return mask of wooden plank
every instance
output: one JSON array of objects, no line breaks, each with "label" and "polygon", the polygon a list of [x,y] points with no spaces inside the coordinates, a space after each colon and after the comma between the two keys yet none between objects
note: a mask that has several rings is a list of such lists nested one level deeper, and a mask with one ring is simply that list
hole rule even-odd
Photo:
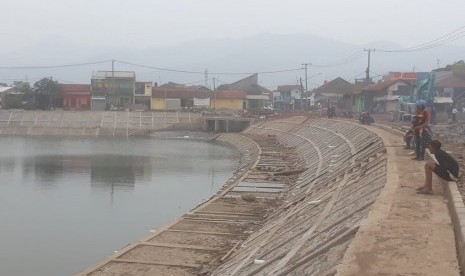
[{"label": "wooden plank", "polygon": [[[255,220],[253,218],[247,220],[245,220],[233,219],[235,220],[229,219],[213,218],[197,217],[193,217],[185,216],[181,218],[185,220],[196,221],[206,221],[216,223],[223,223],[238,224],[247,223]],[[190,216],[194,215],[196,214],[193,214]]]},{"label": "wooden plank", "polygon": [[158,247],[176,248],[183,249],[201,250],[204,251],[226,251],[217,248],[213,248],[209,247],[192,245],[182,244],[161,243],[158,242],[144,242],[140,244],[144,245]]},{"label": "wooden plank", "polygon": [[233,236],[241,236],[241,234],[228,233],[220,232],[214,232],[202,231],[184,230],[168,229],[164,231],[166,231],[170,232],[187,233],[187,234],[192,233],[201,234],[216,235]]},{"label": "wooden plank", "polygon": [[241,242],[237,242],[234,247],[229,250],[220,260],[222,262],[223,262],[240,246],[242,242],[240,241]]},{"label": "wooden plank", "polygon": [[230,191],[233,192],[241,192],[260,193],[279,193],[284,189],[280,188],[270,188],[254,187],[250,187],[236,186]]},{"label": "wooden plank", "polygon": [[230,212],[212,211],[198,211],[193,213],[194,214],[207,214],[222,215],[226,215],[243,216],[251,216],[255,217],[257,215],[255,214],[246,213],[236,212]]},{"label": "wooden plank", "polygon": [[110,261],[110,263],[113,262],[128,263],[141,264],[151,265],[166,266],[178,267],[195,268],[197,269],[201,267],[200,265],[191,265],[185,264],[185,265],[169,263],[157,262],[142,261],[126,259],[122,258],[117,258],[119,259],[114,259]]},{"label": "wooden plank", "polygon": [[238,183],[237,186],[242,187],[256,187],[269,188],[267,187],[276,188],[285,188],[287,185],[283,183],[279,182],[252,182],[242,181]]}]

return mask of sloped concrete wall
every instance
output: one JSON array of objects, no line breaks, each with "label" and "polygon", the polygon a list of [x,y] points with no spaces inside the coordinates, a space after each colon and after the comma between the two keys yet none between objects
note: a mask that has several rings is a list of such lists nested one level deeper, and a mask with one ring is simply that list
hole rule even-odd
[{"label": "sloped concrete wall", "polygon": [[214,271],[213,275],[335,275],[337,266],[343,257],[361,222],[366,216],[384,185],[386,176],[386,153],[381,139],[374,134],[356,125],[330,120],[313,120],[302,117],[295,117],[287,119],[266,122],[253,126],[246,131],[247,134],[275,135],[280,143],[294,148],[303,158],[307,170],[301,174],[298,181],[288,189],[283,205],[276,210],[258,232],[253,233],[227,261]]}]

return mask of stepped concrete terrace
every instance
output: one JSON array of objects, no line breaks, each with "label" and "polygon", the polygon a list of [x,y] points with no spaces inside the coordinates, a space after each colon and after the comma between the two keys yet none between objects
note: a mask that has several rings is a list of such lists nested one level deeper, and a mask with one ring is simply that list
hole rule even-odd
[{"label": "stepped concrete terrace", "polygon": [[422,184],[422,162],[412,163],[402,147],[400,136],[372,127],[365,127],[349,122],[297,116],[278,120],[260,122],[251,126],[241,134],[222,134],[216,140],[234,145],[242,152],[243,159],[237,172],[215,196],[168,225],[82,272],[78,275],[320,275],[458,275],[453,229],[441,188],[435,187],[435,196],[417,195],[413,188]]}]

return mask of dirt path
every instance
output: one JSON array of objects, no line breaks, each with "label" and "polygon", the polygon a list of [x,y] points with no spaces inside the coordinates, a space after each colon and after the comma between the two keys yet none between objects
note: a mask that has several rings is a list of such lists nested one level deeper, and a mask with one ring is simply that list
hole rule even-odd
[{"label": "dirt path", "polygon": [[362,225],[355,239],[350,246],[338,271],[338,275],[350,276],[369,275],[429,275],[433,276],[442,275],[459,275],[453,230],[442,188],[434,175],[433,179],[434,195],[420,195],[416,194],[415,188],[421,186],[424,180],[423,166],[425,162],[412,161],[408,151],[402,148],[403,143],[400,137],[389,132],[372,127],[368,128],[381,136],[387,149],[388,159],[387,168],[388,174],[386,186],[375,204],[372,212]]}]

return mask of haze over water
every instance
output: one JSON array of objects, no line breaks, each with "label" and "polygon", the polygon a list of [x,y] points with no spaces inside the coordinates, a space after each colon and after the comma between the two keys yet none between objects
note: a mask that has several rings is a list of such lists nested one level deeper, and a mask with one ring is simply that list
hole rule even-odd
[{"label": "haze over water", "polygon": [[72,275],[106,257],[128,244],[146,236],[150,229],[157,228],[180,216],[214,194],[232,175],[239,161],[239,154],[233,149],[205,142],[143,138],[127,139],[86,139],[38,137],[0,137],[0,220],[1,224],[0,239],[0,275]]}]

